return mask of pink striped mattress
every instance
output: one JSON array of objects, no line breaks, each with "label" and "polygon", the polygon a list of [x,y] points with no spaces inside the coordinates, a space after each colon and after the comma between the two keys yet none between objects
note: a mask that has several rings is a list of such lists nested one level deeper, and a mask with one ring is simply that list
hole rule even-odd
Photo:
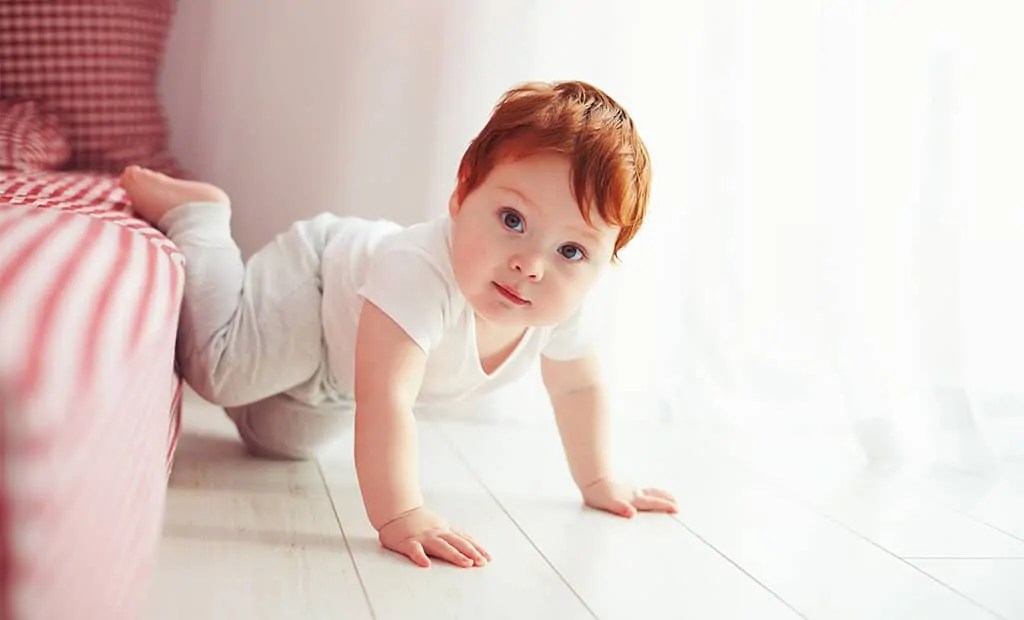
[{"label": "pink striped mattress", "polygon": [[160,533],[167,481],[179,428],[181,382],[174,369],[174,350],[183,279],[183,258],[162,234],[131,215],[114,175],[60,172],[26,174],[0,171],[0,475],[0,618],[18,620],[61,618],[134,618],[146,593]]}]

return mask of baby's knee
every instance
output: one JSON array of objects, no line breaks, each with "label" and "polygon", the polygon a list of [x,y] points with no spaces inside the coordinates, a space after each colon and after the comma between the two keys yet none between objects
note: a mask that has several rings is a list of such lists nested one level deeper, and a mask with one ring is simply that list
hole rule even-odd
[{"label": "baby's knee", "polygon": [[281,394],[253,404],[237,407],[229,407],[225,410],[237,427],[242,440],[251,453],[262,458],[302,461],[316,459],[331,449],[352,430],[352,417],[350,412],[340,407],[313,407],[300,403]]}]

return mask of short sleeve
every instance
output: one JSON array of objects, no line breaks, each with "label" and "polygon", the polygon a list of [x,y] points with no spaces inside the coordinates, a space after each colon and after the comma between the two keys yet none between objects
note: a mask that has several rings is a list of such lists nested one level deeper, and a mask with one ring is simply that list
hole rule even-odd
[{"label": "short sleeve", "polygon": [[594,336],[596,332],[591,314],[587,312],[585,306],[577,310],[564,321],[553,328],[541,353],[546,358],[558,361],[565,361],[582,357],[596,351]]},{"label": "short sleeve", "polygon": [[358,289],[358,294],[378,307],[401,327],[424,352],[428,353],[439,344],[444,333],[451,311],[452,289],[453,284],[427,252],[420,248],[381,248],[371,259],[363,285]]}]

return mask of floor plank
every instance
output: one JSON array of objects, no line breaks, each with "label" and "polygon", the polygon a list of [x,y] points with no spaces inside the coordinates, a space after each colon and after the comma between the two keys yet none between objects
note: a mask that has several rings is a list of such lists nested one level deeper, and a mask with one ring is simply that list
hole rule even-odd
[{"label": "floor plank", "polygon": [[437,561],[428,569],[419,568],[403,557],[382,549],[365,515],[350,451],[343,451],[322,462],[324,474],[377,620],[402,620],[414,617],[442,620],[460,618],[519,619],[528,617],[593,620],[591,612],[531,544],[497,503],[471,475],[443,441],[439,441],[429,423],[420,423],[421,487],[428,505],[455,527],[465,531],[479,541],[493,557],[493,562],[483,567],[462,569]]},{"label": "floor plank", "polygon": [[443,424],[443,431],[534,543],[603,620],[665,616],[709,619],[728,618],[793,619],[801,616],[668,515],[646,515],[629,520],[580,507],[579,495],[566,472],[566,467],[556,435],[508,428],[497,434],[477,425]]},{"label": "floor plank", "polygon": [[258,620],[273,620],[294,617],[313,619],[344,618],[370,619],[370,611],[328,499],[302,499],[285,496],[241,494],[172,488],[168,498],[167,519],[156,572],[154,591],[145,618],[155,620],[244,618]]},{"label": "floor plank", "polygon": [[1024,620],[1024,590],[1021,586],[1024,582],[1024,560],[1010,559],[924,559],[911,562],[929,574],[979,602],[1008,620]]},{"label": "floor plank", "polygon": [[[681,501],[680,522],[809,619],[834,620],[874,617],[890,619],[935,618],[981,619],[994,617],[960,594],[940,584],[912,566],[785,493],[781,492],[730,460],[703,450],[691,432],[662,430],[618,435],[619,454],[629,454],[631,476],[646,474],[642,483],[664,481]],[[551,441],[534,431],[495,433],[463,424],[445,425],[445,429],[493,489],[502,489],[501,498],[534,495],[556,465],[556,458],[540,463],[535,446]],[[505,472],[512,471],[514,460],[529,452],[528,482],[517,482]],[[527,528],[531,536],[549,525]],[[534,518],[524,511],[524,519]],[[735,586],[728,590],[736,596]]]},{"label": "floor plank", "polygon": [[[750,464],[762,477],[814,506],[818,511],[900,557],[974,558],[985,557],[1024,558],[1024,541],[1001,531],[982,518],[978,518],[930,495],[921,488],[921,473],[911,468],[867,466],[863,464],[830,467],[819,459],[793,462],[761,461]],[[1017,493],[1018,501],[1024,502],[1023,493]]]},{"label": "floor plank", "polygon": [[970,472],[945,469],[928,472],[919,479],[919,486],[924,492],[951,507],[1024,542],[1024,461],[1008,461],[990,470]]},{"label": "floor plank", "polygon": [[679,438],[674,448],[715,461],[726,460],[757,473],[757,477],[813,506],[816,510],[901,557],[1024,557],[1024,469],[1009,462],[992,471],[970,473],[947,469],[925,469],[903,466],[870,464],[848,446],[820,434],[794,435],[786,437],[763,436],[753,440],[748,436],[700,427],[674,434]]},{"label": "floor plank", "polygon": [[221,409],[209,405],[189,391],[184,401],[182,434],[168,491],[163,535],[146,615],[146,620],[246,618],[256,620],[274,620],[293,617],[371,619],[370,611],[328,495],[316,464],[261,460],[246,456],[232,425]]},{"label": "floor plank", "polygon": [[680,516],[643,515],[632,521],[581,508],[553,423],[534,420],[527,423],[421,420],[421,483],[429,504],[452,523],[477,537],[494,554],[494,563],[479,569],[460,569],[439,563],[426,571],[379,547],[364,514],[349,448],[318,463],[273,462],[247,456],[224,412],[187,393],[182,439],[169,489],[164,534],[146,618],[375,618],[553,618],[566,619],[672,617],[843,620],[850,618],[1024,618],[1018,584],[1024,581],[1024,559],[1014,559],[1024,542],[1024,466],[1010,462],[985,472],[930,471],[920,475],[866,468],[842,448],[811,438],[786,450],[709,424],[677,424],[671,427],[616,424],[616,462],[625,479],[671,489],[681,501]]}]

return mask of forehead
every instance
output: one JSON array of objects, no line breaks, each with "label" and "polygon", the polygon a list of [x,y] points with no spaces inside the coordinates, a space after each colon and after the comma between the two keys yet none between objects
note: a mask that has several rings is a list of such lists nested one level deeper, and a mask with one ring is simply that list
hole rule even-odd
[{"label": "forehead", "polygon": [[570,181],[571,166],[568,157],[544,152],[523,157],[502,159],[496,164],[488,178],[489,183],[500,188],[509,189],[523,194],[532,200],[541,201],[557,206],[570,206],[579,211],[572,193]]}]

